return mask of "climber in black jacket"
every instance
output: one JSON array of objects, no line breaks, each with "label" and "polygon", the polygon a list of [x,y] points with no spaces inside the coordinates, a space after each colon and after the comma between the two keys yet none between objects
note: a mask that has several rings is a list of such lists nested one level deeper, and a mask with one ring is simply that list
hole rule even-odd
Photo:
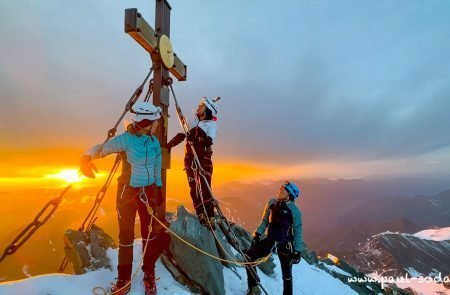
[{"label": "climber in black jacket", "polygon": [[[210,192],[207,185],[202,177],[198,175],[199,171],[195,164],[193,152],[189,143],[192,144],[199,159],[201,165],[204,170],[207,183],[211,188],[211,182],[213,170],[212,156],[213,152],[211,147],[217,135],[216,121],[217,109],[217,105],[214,100],[207,98],[202,98],[194,116],[191,120],[188,125],[190,129],[186,137],[184,133],[178,133],[173,139],[168,142],[167,146],[170,150],[186,139],[185,155],[184,162],[186,172],[190,189],[190,195],[200,223],[207,228],[215,228],[214,208],[213,197]],[[200,180],[200,186],[197,186],[196,177]]]}]

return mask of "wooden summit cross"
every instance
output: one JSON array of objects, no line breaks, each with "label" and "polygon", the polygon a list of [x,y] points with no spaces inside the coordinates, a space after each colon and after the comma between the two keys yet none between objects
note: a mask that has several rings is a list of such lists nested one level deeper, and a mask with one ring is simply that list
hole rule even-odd
[{"label": "wooden summit cross", "polygon": [[170,33],[170,15],[171,7],[166,0],[156,0],[155,19],[155,30],[148,24],[136,8],[125,9],[125,32],[131,36],[136,41],[149,53],[154,67],[153,78],[153,105],[160,106],[163,110],[163,122],[160,122],[156,135],[160,141],[162,152],[162,170],[163,194],[164,202],[159,209],[158,216],[165,216],[166,198],[166,181],[167,171],[170,167],[170,154],[167,148],[168,117],[169,99],[169,90],[168,86],[170,82],[169,71],[179,81],[186,81],[187,67],[172,50],[172,46],[169,39]]}]

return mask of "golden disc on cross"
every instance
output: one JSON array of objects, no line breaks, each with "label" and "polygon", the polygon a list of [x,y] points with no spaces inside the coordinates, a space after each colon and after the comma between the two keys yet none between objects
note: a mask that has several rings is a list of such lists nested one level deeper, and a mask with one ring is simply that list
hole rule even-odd
[{"label": "golden disc on cross", "polygon": [[159,52],[162,62],[165,67],[169,69],[173,67],[174,63],[174,54],[171,42],[169,38],[165,35],[161,35],[158,41],[158,44]]}]

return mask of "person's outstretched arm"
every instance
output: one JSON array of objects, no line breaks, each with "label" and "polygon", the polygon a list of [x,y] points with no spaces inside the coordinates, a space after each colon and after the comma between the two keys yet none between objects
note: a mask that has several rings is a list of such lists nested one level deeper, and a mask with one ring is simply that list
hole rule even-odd
[{"label": "person's outstretched arm", "polygon": [[107,142],[103,146],[100,144],[98,144],[86,151],[85,155],[87,155],[91,157],[91,159],[96,159],[101,158],[107,155],[112,153],[116,153],[126,151],[127,145],[128,147],[128,142],[131,135],[127,132],[125,132],[113,138]]},{"label": "person's outstretched arm", "polygon": [[111,153],[118,152],[122,152],[126,150],[128,144],[128,140],[130,135],[128,133],[124,133],[120,135],[113,138],[102,146],[101,144],[96,145],[85,152],[81,159],[81,163],[80,170],[82,174],[86,176],[91,178],[95,178],[95,175],[93,171],[98,172],[97,168],[95,166],[92,161],[94,159],[100,158],[105,156]]},{"label": "person's outstretched arm", "polygon": [[182,142],[184,141],[185,137],[186,137],[184,133],[178,133],[167,143],[167,147],[170,149],[176,146]]}]

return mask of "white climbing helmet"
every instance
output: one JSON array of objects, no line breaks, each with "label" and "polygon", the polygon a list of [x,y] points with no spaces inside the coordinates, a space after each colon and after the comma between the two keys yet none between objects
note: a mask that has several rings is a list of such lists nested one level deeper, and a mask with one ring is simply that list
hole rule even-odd
[{"label": "white climbing helmet", "polygon": [[163,111],[161,108],[154,105],[152,103],[140,101],[141,102],[136,102],[133,106],[131,111],[134,115],[133,120],[135,122],[139,122],[146,119],[148,120],[152,120],[153,121],[158,119],[162,116],[159,114]]},{"label": "white climbing helmet", "polygon": [[220,99],[221,98],[213,99],[215,100],[205,97],[204,96],[201,100],[201,104],[202,103],[211,111],[213,116],[217,116],[218,110],[216,101]]}]

